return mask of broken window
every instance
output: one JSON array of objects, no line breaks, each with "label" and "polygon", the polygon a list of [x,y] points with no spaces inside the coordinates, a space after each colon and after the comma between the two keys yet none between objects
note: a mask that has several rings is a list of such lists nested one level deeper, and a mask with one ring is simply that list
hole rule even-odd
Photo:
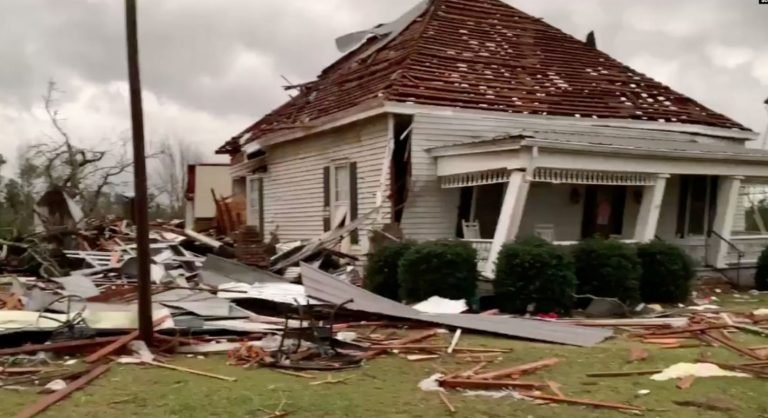
[{"label": "broken window", "polygon": [[[323,218],[324,230],[327,231],[343,226],[356,219],[358,215],[357,210],[357,166],[355,162],[344,162],[335,164],[324,168],[323,174],[324,180],[324,213]],[[356,244],[359,242],[359,234],[355,230],[350,236],[350,244]]]}]

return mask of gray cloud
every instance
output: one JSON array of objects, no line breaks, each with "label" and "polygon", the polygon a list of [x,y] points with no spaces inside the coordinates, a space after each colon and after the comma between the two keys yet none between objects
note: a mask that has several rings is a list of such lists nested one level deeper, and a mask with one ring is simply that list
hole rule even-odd
[{"label": "gray cloud", "polygon": [[[140,0],[141,59],[147,106],[148,133],[152,136],[169,135],[188,138],[209,152],[218,144],[285,100],[282,75],[294,82],[308,81],[340,55],[332,42],[339,35],[394,19],[418,0]],[[512,4],[582,39],[590,29],[596,31],[600,49],[759,131],[765,128],[766,116],[760,104],[768,93],[768,8],[752,0],[506,0]],[[53,77],[67,93],[60,102],[69,127],[85,142],[126,131],[128,125],[122,0],[4,0],[0,2],[0,153],[11,154],[18,145],[39,137],[47,127],[38,105],[47,81]]]}]

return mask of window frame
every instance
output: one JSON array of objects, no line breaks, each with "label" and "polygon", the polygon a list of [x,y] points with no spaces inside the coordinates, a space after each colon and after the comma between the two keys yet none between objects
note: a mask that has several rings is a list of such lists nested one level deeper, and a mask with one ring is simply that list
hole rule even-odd
[{"label": "window frame", "polygon": [[[246,177],[246,225],[258,226],[261,233],[264,234],[263,228],[264,226],[264,198],[263,194],[264,184],[264,175],[259,174]],[[258,184],[256,194],[257,204],[256,208],[252,205],[254,196],[253,197],[252,183]],[[258,211],[254,214],[254,209]]]}]

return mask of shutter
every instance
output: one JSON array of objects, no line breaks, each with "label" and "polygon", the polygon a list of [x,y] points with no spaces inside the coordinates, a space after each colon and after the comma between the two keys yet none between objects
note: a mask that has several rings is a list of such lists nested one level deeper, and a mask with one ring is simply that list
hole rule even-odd
[{"label": "shutter", "polygon": [[322,215],[323,223],[323,231],[325,232],[330,231],[331,227],[331,223],[330,204],[331,200],[330,191],[330,166],[325,166],[323,169],[323,211]]},{"label": "shutter", "polygon": [[[349,176],[350,186],[349,197],[350,201],[349,205],[349,215],[350,223],[355,221],[358,217],[358,198],[357,165],[355,161],[349,164]],[[359,229],[355,229],[350,236],[352,244],[359,244]]]}]

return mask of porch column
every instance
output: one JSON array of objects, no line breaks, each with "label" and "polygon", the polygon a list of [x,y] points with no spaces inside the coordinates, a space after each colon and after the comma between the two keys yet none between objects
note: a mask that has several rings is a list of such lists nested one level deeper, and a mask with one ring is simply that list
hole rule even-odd
[{"label": "porch column", "polygon": [[495,262],[503,244],[508,241],[514,240],[517,235],[522,218],[530,183],[526,180],[524,171],[512,171],[506,191],[490,251],[484,273],[492,278],[495,271]]},{"label": "porch column", "polygon": [[[724,176],[720,178],[717,194],[717,208],[713,226],[713,230],[718,233],[727,240],[731,239],[734,219],[738,201],[741,182],[744,178],[739,176]],[[708,255],[709,258],[708,263],[719,268],[727,267],[727,255],[729,251],[729,244],[716,236],[708,237],[712,249]]]},{"label": "porch column", "polygon": [[667,180],[670,174],[658,174],[655,184],[643,187],[643,195],[635,230],[634,239],[640,242],[645,242],[653,240],[656,234],[659,217]]}]

